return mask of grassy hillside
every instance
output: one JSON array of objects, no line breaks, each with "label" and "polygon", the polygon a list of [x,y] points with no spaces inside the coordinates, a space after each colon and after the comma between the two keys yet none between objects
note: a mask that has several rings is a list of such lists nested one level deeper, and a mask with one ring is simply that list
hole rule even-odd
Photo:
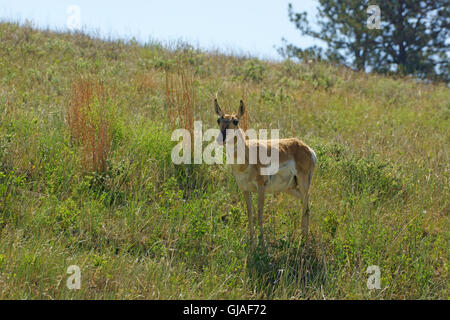
[{"label": "grassy hillside", "polygon": [[[182,43],[169,46],[153,43],[143,46],[131,41],[103,41],[79,34],[60,34],[11,23],[0,23],[0,298],[87,299],[242,299],[351,299],[424,299],[449,299],[448,254],[450,235],[449,212],[449,143],[450,89],[442,85],[419,84],[409,78],[396,79],[360,73],[323,64],[298,64],[288,61],[277,63],[236,56],[202,52]],[[267,196],[264,227],[269,243],[268,249],[251,250],[248,242],[247,215],[229,167],[222,165],[173,166],[170,156],[174,144],[170,139],[173,128],[184,127],[191,129],[193,120],[202,120],[204,129],[217,126],[212,101],[217,91],[223,110],[237,111],[240,97],[245,97],[248,108],[248,128],[279,128],[281,137],[297,136],[317,151],[318,163],[311,189],[310,239],[307,243],[298,241],[301,206],[300,201],[284,194]],[[79,265],[83,282],[80,290],[67,290],[68,265]],[[366,270],[372,264],[381,268],[381,290],[368,290]]]}]

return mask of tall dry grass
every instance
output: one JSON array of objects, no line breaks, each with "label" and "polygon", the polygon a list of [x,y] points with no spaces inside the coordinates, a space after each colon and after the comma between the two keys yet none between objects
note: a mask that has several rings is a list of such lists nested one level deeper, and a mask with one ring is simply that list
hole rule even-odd
[{"label": "tall dry grass", "polygon": [[165,71],[165,92],[168,120],[172,129],[179,128],[181,127],[189,131],[193,137],[194,123],[194,113],[196,101],[196,96],[194,88],[194,78],[192,74],[183,69],[175,72]]},{"label": "tall dry grass", "polygon": [[112,117],[107,111],[107,97],[103,83],[87,79],[80,79],[74,81],[72,85],[72,96],[67,113],[67,124],[73,141],[81,145],[82,155],[81,157],[84,170],[89,171],[103,172],[107,170],[107,160],[111,150],[112,140]]}]

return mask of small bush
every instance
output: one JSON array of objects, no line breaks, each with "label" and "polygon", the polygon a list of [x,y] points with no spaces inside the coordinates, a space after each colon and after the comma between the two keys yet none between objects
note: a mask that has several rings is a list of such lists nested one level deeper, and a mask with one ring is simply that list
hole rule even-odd
[{"label": "small bush", "polygon": [[[14,200],[13,200],[17,195],[19,190],[24,187],[26,179],[25,174],[18,175],[13,171],[6,172],[0,171],[0,214],[8,212],[8,211]],[[0,224],[2,218],[0,215]]]},{"label": "small bush", "polygon": [[243,81],[252,81],[258,83],[262,81],[265,76],[266,68],[260,61],[253,59],[249,59],[251,60],[246,61],[244,65],[235,66],[232,70],[235,78],[239,79]]},{"label": "small bush", "polygon": [[346,198],[352,195],[359,194],[368,194],[374,201],[380,198],[388,199],[400,194],[404,184],[403,178],[400,174],[401,170],[390,163],[381,160],[374,156],[366,158],[361,158],[351,153],[349,149],[342,145],[336,144],[330,144],[326,145],[320,145],[314,148],[316,151],[320,168],[324,173],[328,173],[341,177],[339,182],[346,194]]}]

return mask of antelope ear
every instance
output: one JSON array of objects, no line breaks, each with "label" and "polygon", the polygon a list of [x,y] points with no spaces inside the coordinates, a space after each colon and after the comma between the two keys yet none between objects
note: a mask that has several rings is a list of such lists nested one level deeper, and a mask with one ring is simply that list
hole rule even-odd
[{"label": "antelope ear", "polygon": [[243,100],[240,100],[240,105],[237,117],[239,119],[244,115],[245,111],[245,106]]},{"label": "antelope ear", "polygon": [[217,114],[222,117],[223,115],[224,117],[224,113],[221,109],[217,101],[217,98],[215,98],[214,101],[215,110],[216,114]]}]

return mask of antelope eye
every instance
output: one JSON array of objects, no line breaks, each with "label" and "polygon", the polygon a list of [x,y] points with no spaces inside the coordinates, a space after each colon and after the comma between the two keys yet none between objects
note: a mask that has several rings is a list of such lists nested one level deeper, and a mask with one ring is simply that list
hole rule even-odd
[{"label": "antelope eye", "polygon": [[235,119],[232,120],[234,125],[237,126],[239,122],[239,120]]}]

